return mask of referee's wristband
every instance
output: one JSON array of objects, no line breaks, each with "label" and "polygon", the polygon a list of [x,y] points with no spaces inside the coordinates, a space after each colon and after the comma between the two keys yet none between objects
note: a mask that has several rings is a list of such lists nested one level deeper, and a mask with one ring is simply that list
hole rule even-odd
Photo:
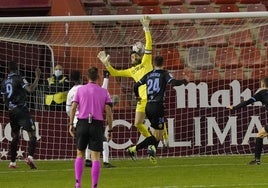
[{"label": "referee's wristband", "polygon": [[113,130],[108,130],[108,134],[109,133],[113,132]]},{"label": "referee's wristband", "polygon": [[75,125],[73,123],[69,123],[69,125]]}]

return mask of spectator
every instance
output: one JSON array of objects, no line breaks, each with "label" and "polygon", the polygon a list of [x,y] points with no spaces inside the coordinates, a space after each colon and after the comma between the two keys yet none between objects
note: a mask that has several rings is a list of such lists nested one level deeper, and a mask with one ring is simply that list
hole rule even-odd
[{"label": "spectator", "polygon": [[45,105],[48,106],[48,109],[53,110],[64,110],[65,108],[66,101],[67,97],[67,93],[70,87],[68,77],[63,75],[63,67],[60,65],[56,65],[55,67],[54,74],[50,77],[47,79],[47,83],[45,85]]}]

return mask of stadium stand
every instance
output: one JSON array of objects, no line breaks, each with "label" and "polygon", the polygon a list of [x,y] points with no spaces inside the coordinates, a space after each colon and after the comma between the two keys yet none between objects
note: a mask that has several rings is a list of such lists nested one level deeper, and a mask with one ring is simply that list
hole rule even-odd
[{"label": "stadium stand", "polygon": [[109,48],[104,50],[107,52],[105,53],[110,55],[110,61],[112,65],[113,66],[118,69],[125,69],[130,67],[130,48],[122,48],[118,49],[114,48]]},{"label": "stadium stand", "polygon": [[41,0],[37,1],[27,0],[22,1],[20,0],[13,0],[11,1],[0,1],[0,15],[1,17],[10,16],[48,16],[51,8],[51,0]]},{"label": "stadium stand", "polygon": [[195,70],[206,69],[210,69],[214,68],[214,62],[212,58],[209,53],[208,48],[209,47],[204,46],[200,46],[198,47],[190,47],[189,50],[187,58],[187,66]]},{"label": "stadium stand", "polygon": [[[168,12],[170,14],[175,14],[190,13],[186,6],[182,5],[179,5],[175,6],[170,6]],[[190,19],[182,19],[180,20],[171,20],[170,19],[169,24],[176,26],[181,26],[192,25],[195,23]]]},{"label": "stadium stand", "polygon": [[239,0],[237,1],[241,4],[256,4],[262,2],[259,0]]},{"label": "stadium stand", "polygon": [[151,26],[151,31],[153,42],[153,44],[156,44],[155,47],[172,47],[170,46],[175,45],[174,37],[171,30],[166,26],[162,26],[158,27],[154,26],[152,28]]},{"label": "stadium stand", "polygon": [[171,74],[175,77],[173,78],[180,79],[187,79],[189,81],[194,81],[195,79],[195,74],[191,69],[185,68],[187,69],[182,69],[176,70]]},{"label": "stadium stand", "polygon": [[234,4],[238,1],[236,0],[214,0],[212,1],[216,4]]},{"label": "stadium stand", "polygon": [[219,71],[216,69],[207,69],[203,70],[200,70],[199,73],[199,80],[202,81],[210,81],[221,80],[222,78]]},{"label": "stadium stand", "polygon": [[180,56],[179,52],[177,48],[162,48],[160,52],[160,53],[163,57],[165,61],[165,68],[169,70],[173,70],[182,69],[184,68],[184,65],[180,58]]},{"label": "stadium stand", "polygon": [[[195,8],[195,13],[215,13],[215,10],[213,6],[209,4],[210,5],[197,5]],[[200,20],[197,22],[201,25],[210,25],[219,24],[219,23],[217,19],[203,19],[205,20]]]},{"label": "stadium stand", "polygon": [[158,5],[159,3],[159,1],[157,0],[134,0],[133,3],[134,1],[137,5],[142,6],[147,6]]},{"label": "stadium stand", "polygon": [[107,3],[103,0],[81,0],[81,1],[84,5],[86,7],[92,7],[105,6],[106,4]]},{"label": "stadium stand", "polygon": [[127,45],[131,45],[135,43],[136,42],[140,41],[144,43],[145,41],[144,32],[142,28],[140,27],[134,27],[136,28],[130,27],[126,27],[125,32],[125,41]]},{"label": "stadium stand", "polygon": [[[116,9],[117,15],[131,15],[135,14],[133,15],[137,14],[137,8],[134,6],[126,6],[121,7],[117,7],[117,11]],[[122,27],[131,26],[139,26],[140,24],[140,22],[138,21],[120,21],[118,22]]]},{"label": "stadium stand", "polygon": [[159,0],[161,5],[166,6],[181,5],[183,4],[183,0]]},{"label": "stadium stand", "polygon": [[[204,33],[204,44],[209,47],[227,47],[228,45],[228,41],[227,43],[226,37],[227,36],[223,35],[224,31],[224,27],[216,25],[217,26],[210,26],[205,28]],[[205,38],[208,37],[210,38]],[[211,37],[212,36],[214,37]]]},{"label": "stadium stand", "polygon": [[263,78],[268,75],[268,69],[266,66],[265,68],[251,69],[250,75],[250,79],[258,79],[258,80]]},{"label": "stadium stand", "polygon": [[227,80],[242,80],[246,79],[246,76],[243,69],[241,68],[237,68],[239,69],[226,69],[223,74],[223,78]]},{"label": "stadium stand", "polygon": [[[92,7],[92,9],[88,11],[90,11],[90,13],[88,14],[93,15],[111,15],[111,11],[108,7],[104,6],[102,7]],[[102,22],[95,22],[93,23],[95,27],[104,27],[111,26],[111,27],[115,26],[116,22],[109,22],[104,21]]]},{"label": "stadium stand", "polygon": [[245,11],[250,12],[265,11],[267,11],[267,10],[264,4],[248,4],[247,6],[247,10]]},{"label": "stadium stand", "polygon": [[[237,4],[221,4],[219,8],[219,12],[240,12],[239,8]],[[232,24],[230,25],[237,24],[244,24],[244,20],[239,18],[232,18],[228,19],[223,19],[221,20],[223,24]]]},{"label": "stadium stand", "polygon": [[[142,10],[142,14],[162,14],[162,10],[160,6],[143,6]],[[164,20],[152,20],[150,23],[150,25],[167,25],[168,23],[168,21]]]},{"label": "stadium stand", "polygon": [[109,0],[110,5],[113,6],[131,6],[132,4],[133,3],[129,0]]},{"label": "stadium stand", "polygon": [[239,56],[239,60],[241,65],[246,68],[259,68],[264,66],[264,64],[261,57],[261,53],[259,48],[255,47],[244,47],[246,48],[241,48],[240,54]]},{"label": "stadium stand", "polygon": [[[99,27],[98,32],[102,46],[107,46],[114,47],[114,48],[119,46],[123,46],[125,44],[124,37],[124,33],[120,31],[118,27],[111,27],[111,28],[107,30],[107,28],[100,28]],[[116,36],[115,34],[116,32]]]},{"label": "stadium stand", "polygon": [[258,40],[259,44],[264,45],[262,46],[267,46],[268,44],[268,26],[266,25],[262,26],[261,25],[258,35]]},{"label": "stadium stand", "polygon": [[203,43],[202,42],[200,39],[197,39],[199,35],[198,36],[198,32],[196,28],[197,27],[191,26],[187,27],[179,27],[177,30],[177,35],[176,33],[177,39],[178,41],[180,46],[186,48],[194,46],[202,46]]},{"label": "stadium stand", "polygon": [[185,3],[187,3],[191,5],[205,5],[210,4],[210,0],[185,0]]},{"label": "stadium stand", "polygon": [[230,68],[229,69],[241,67],[241,63],[240,65],[239,60],[235,50],[233,47],[218,47],[216,48],[215,57],[215,65],[221,68],[226,69]]},{"label": "stadium stand", "polygon": [[237,47],[241,47],[250,46],[254,44],[255,43],[252,38],[251,33],[249,29],[238,32],[234,32],[236,31],[239,31],[240,26],[235,26],[237,27],[233,27],[230,31],[231,33],[229,37],[229,41],[230,45],[232,45]]}]

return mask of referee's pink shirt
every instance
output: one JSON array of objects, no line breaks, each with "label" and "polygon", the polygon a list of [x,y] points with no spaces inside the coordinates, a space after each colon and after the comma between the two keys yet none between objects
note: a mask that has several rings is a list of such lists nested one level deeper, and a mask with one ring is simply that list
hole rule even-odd
[{"label": "referee's pink shirt", "polygon": [[87,119],[89,115],[90,114],[91,114],[93,119],[98,120],[104,120],[103,113],[104,113],[105,105],[106,104],[112,103],[112,101],[109,94],[107,90],[99,86],[98,84],[94,83],[89,83],[87,84],[82,86],[77,89],[77,91],[74,96],[73,101],[74,102],[78,103],[78,109],[79,113],[77,117],[79,118],[77,119]]}]

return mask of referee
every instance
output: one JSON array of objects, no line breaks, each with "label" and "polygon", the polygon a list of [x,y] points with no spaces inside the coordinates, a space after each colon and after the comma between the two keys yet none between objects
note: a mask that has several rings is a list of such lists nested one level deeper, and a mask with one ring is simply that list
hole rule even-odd
[{"label": "referee", "polygon": [[75,186],[77,188],[81,188],[81,180],[83,172],[84,167],[84,163],[85,151],[87,146],[91,150],[92,168],[91,167],[92,188],[97,188],[99,179],[100,171],[100,154],[103,150],[103,133],[105,128],[104,125],[104,112],[106,113],[106,117],[109,128],[108,131],[108,139],[111,139],[112,125],[112,111],[111,109],[112,101],[109,94],[107,90],[99,86],[96,82],[99,77],[98,73],[98,69],[96,67],[88,68],[88,82],[86,85],[80,86],[74,96],[70,113],[70,121],[69,131],[72,137],[74,136],[73,125],[75,114],[78,108],[78,113],[77,117],[78,121],[76,127],[77,151],[77,156],[75,160],[75,177],[76,181]]}]

